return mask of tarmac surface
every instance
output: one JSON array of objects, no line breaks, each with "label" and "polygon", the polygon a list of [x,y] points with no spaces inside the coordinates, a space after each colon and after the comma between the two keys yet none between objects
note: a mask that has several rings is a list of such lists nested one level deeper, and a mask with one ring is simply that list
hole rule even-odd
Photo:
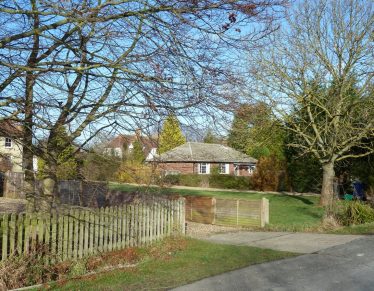
[{"label": "tarmac surface", "polygon": [[374,290],[374,236],[356,236],[312,234],[266,233],[257,233],[256,236],[246,233],[241,237],[238,232],[233,234],[217,235],[212,236],[209,240],[224,243],[234,242],[239,245],[252,245],[269,248],[299,252],[303,250],[306,254],[291,258],[251,266],[208,278],[174,289],[180,291],[187,290],[191,291],[204,290],[283,290]]},{"label": "tarmac surface", "polygon": [[277,232],[247,232],[223,233],[209,236],[206,240],[216,243],[235,245],[245,245],[284,251],[296,252],[297,253],[312,253],[331,247],[347,243],[365,236],[351,235],[339,235],[329,234],[307,233]]}]

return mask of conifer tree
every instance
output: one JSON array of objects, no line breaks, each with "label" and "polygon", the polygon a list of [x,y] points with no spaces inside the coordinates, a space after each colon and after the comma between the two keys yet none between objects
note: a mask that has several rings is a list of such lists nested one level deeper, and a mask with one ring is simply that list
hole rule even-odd
[{"label": "conifer tree", "polygon": [[57,170],[56,175],[58,180],[64,180],[75,179],[77,176],[78,169],[78,164],[76,159],[74,155],[75,150],[73,145],[68,143],[69,138],[67,133],[65,127],[61,126],[57,131],[56,137],[52,141],[54,145],[54,152],[46,155],[50,161],[46,162],[44,159],[40,158],[38,160],[38,173],[37,178],[42,179],[48,176],[48,163],[55,161],[57,165]]},{"label": "conifer tree", "polygon": [[279,159],[284,159],[284,131],[276,121],[272,118],[270,108],[265,104],[260,102],[255,104],[245,104],[241,106],[237,112],[236,112],[228,138],[228,145],[257,159],[261,157],[274,155]]},{"label": "conifer tree", "polygon": [[163,125],[162,131],[161,131],[159,139],[159,146],[158,150],[160,154],[161,154],[174,148],[185,143],[186,139],[181,130],[179,122],[177,118],[174,114],[170,114],[166,119]]},{"label": "conifer tree", "polygon": [[211,129],[209,129],[206,134],[203,140],[204,143],[217,143],[219,142],[218,138],[214,135]]},{"label": "conifer tree", "polygon": [[144,152],[143,151],[143,147],[140,141],[139,140],[135,140],[137,141],[133,142],[133,147],[131,155],[131,160],[135,163],[140,164],[144,162],[145,158]]}]

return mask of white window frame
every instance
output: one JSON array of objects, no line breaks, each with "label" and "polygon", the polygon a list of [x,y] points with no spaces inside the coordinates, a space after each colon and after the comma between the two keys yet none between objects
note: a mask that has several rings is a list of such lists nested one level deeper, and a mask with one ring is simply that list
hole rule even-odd
[{"label": "white window frame", "polygon": [[[219,166],[219,173],[222,174],[229,174],[229,164],[225,163],[220,163]],[[221,170],[224,169],[224,171]]]},{"label": "white window frame", "polygon": [[13,142],[11,138],[7,137],[6,136],[4,144],[5,148],[12,148],[12,144]]},{"label": "white window frame", "polygon": [[248,172],[249,174],[253,174],[256,168],[256,166],[254,165],[249,165],[248,168]]},{"label": "white window frame", "polygon": [[[199,163],[198,166],[198,173],[201,174],[210,174],[210,164],[208,163]],[[205,171],[203,172],[204,167],[203,169],[203,167],[205,166]]]}]

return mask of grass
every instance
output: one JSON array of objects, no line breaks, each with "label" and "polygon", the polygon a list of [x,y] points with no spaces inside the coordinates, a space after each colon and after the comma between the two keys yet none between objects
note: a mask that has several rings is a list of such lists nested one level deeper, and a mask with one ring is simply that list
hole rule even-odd
[{"label": "grass", "polygon": [[338,228],[334,230],[321,228],[321,224],[324,213],[324,209],[319,206],[319,196],[294,196],[290,195],[261,193],[257,192],[224,191],[216,191],[188,189],[165,188],[149,187],[142,187],[124,184],[117,184],[113,183],[110,187],[113,189],[127,192],[140,191],[145,191],[151,194],[179,194],[184,196],[188,195],[203,196],[209,196],[224,199],[232,199],[255,200],[263,198],[269,199],[270,205],[270,224],[266,228],[260,230],[277,231],[306,232],[321,232],[339,234],[374,234],[374,223],[368,223],[360,225],[355,225]]},{"label": "grass", "polygon": [[218,274],[250,265],[295,256],[296,254],[252,247],[244,246],[239,246],[221,245],[198,240],[182,238],[165,240],[150,248],[140,250],[143,254],[142,258],[136,267],[108,272],[91,276],[86,278],[74,279],[62,284],[55,283],[48,286],[55,290],[161,290],[165,290],[192,282],[200,279]]},{"label": "grass", "polygon": [[343,234],[370,235],[374,235],[374,223],[364,223],[366,224],[356,225],[346,226],[335,230],[330,232],[330,233],[337,234]]},{"label": "grass", "polygon": [[299,196],[272,194],[224,191],[195,190],[187,189],[158,188],[154,187],[141,187],[123,184],[113,184],[110,185],[112,189],[128,192],[138,191],[136,190],[145,191],[151,194],[157,194],[161,192],[164,194],[172,194],[204,196],[213,196],[218,198],[229,199],[257,200],[263,198],[269,199],[270,205],[270,223],[266,228],[267,230],[282,231],[308,231],[317,229],[320,224],[324,212],[323,208],[318,205],[319,197],[315,196]]}]

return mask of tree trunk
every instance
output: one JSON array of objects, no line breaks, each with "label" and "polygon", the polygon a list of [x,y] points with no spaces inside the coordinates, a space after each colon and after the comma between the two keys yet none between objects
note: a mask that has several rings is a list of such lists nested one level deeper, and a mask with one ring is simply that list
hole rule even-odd
[{"label": "tree trunk", "polygon": [[25,175],[25,179],[24,190],[26,197],[28,201],[28,210],[33,211],[37,205],[36,198],[37,194],[35,192],[35,183],[33,167],[33,154],[34,156],[33,147],[33,88],[35,80],[33,73],[27,73],[26,76],[25,101],[24,110],[25,115],[23,123],[23,153],[22,160],[23,168]]},{"label": "tree trunk", "polygon": [[47,173],[47,176],[43,179],[42,183],[42,195],[40,201],[39,210],[46,211],[47,213],[51,209],[53,204],[55,201],[55,196],[57,189],[57,175],[56,177],[57,165],[51,161],[48,165],[48,160],[46,163],[45,169]]},{"label": "tree trunk", "polygon": [[[35,192],[35,181],[33,165],[33,158],[34,154],[33,145],[33,127],[34,105],[34,100],[33,96],[35,83],[36,79],[36,75],[31,70],[26,73],[25,82],[25,94],[24,109],[23,132],[23,158],[22,162],[25,175],[25,192],[28,202],[28,210],[33,211],[37,206],[36,198],[37,194]],[[32,50],[27,62],[27,66],[31,68],[35,68],[39,51],[39,36],[37,33],[33,35],[33,43]],[[33,15],[33,27],[36,31],[39,27],[39,16],[37,13]],[[36,11],[36,1],[31,0],[32,10]]]},{"label": "tree trunk", "polygon": [[321,192],[320,205],[324,206],[328,206],[332,204],[334,195],[334,179],[335,173],[334,168],[334,164],[333,162],[329,162],[329,163],[322,165],[323,173],[323,179],[322,188]]}]

